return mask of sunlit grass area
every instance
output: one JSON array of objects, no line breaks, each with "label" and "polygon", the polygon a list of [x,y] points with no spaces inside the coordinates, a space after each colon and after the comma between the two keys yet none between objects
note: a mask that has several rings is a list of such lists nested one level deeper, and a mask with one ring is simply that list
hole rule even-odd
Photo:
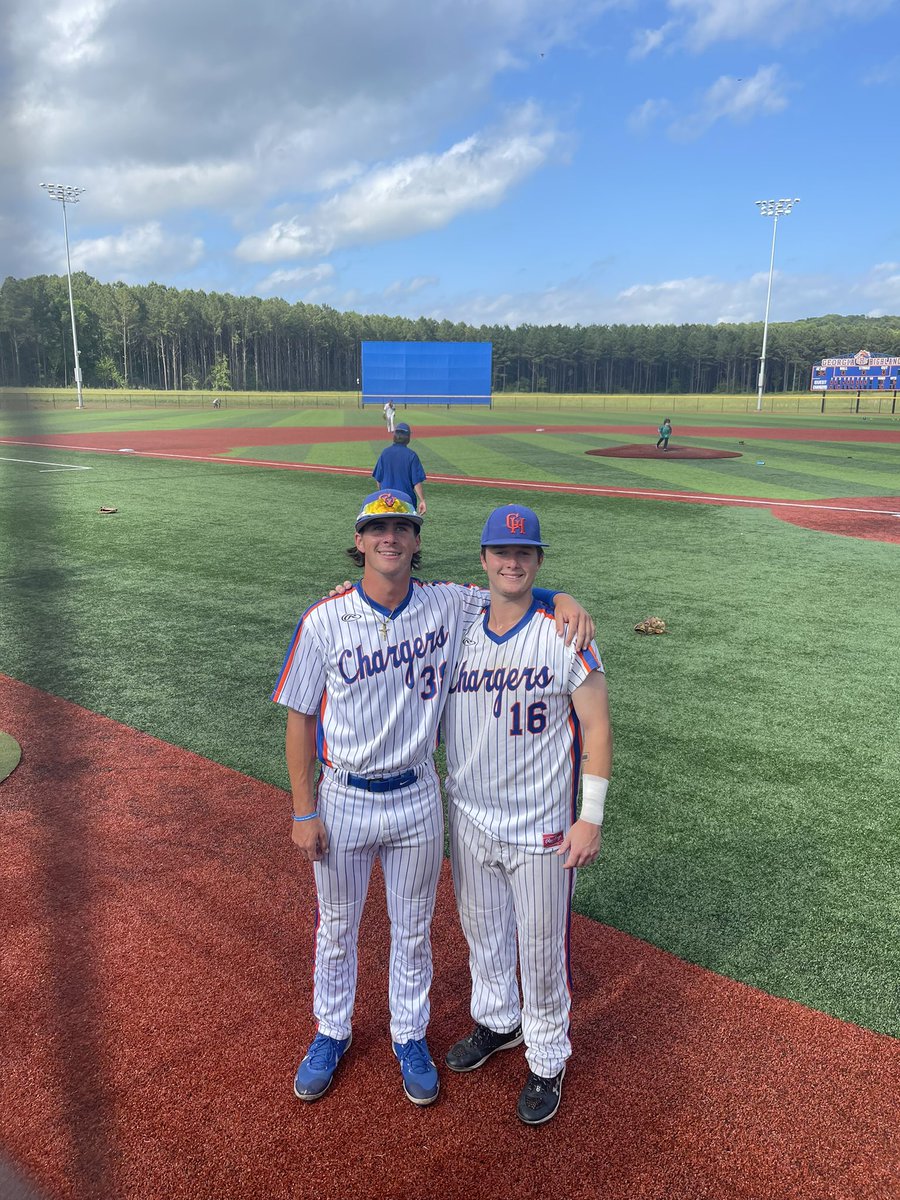
[{"label": "sunlit grass area", "polygon": [[[542,581],[575,593],[595,614],[611,689],[617,748],[602,862],[578,878],[578,909],[709,968],[876,1029],[897,1032],[896,866],[900,849],[895,797],[900,770],[896,721],[900,647],[895,634],[897,547],[794,528],[761,511],[598,497],[530,493],[550,544]],[[0,530],[4,602],[0,609],[0,670],[264,780],[284,786],[283,717],[267,699],[295,623],[304,608],[347,574],[352,525],[365,480],[219,464],[168,462],[49,449],[22,455],[0,445]],[[430,484],[423,577],[478,579],[478,533],[490,508],[510,500],[510,489]],[[853,490],[886,485],[891,464],[882,447],[844,467],[829,444],[799,443],[791,485]],[[539,457],[547,442],[532,437],[421,441],[420,450],[537,478],[560,469],[556,459]],[[670,636],[641,639],[631,627],[650,613],[669,621]],[[343,462],[374,453],[377,441],[339,445]],[[554,453],[597,470],[568,436]],[[90,469],[53,471],[12,457]],[[119,507],[114,516],[98,515],[101,504]]]}]

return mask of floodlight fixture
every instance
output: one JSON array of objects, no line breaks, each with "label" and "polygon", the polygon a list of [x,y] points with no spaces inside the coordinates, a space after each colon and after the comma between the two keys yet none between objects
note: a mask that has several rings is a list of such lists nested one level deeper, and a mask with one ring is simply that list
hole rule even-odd
[{"label": "floodlight fixture", "polygon": [[75,366],[74,371],[78,409],[84,409],[82,386],[82,373],[80,365],[80,354],[78,346],[73,296],[67,220],[66,208],[67,204],[77,204],[85,188],[52,183],[41,183],[41,187],[46,191],[51,198],[61,203],[63,214],[69,302]]},{"label": "floodlight fixture", "polygon": [[761,216],[773,218],[773,231],[764,322],[764,328],[758,380],[757,412],[762,410],[765,376],[767,337],[774,267],[775,244],[779,217],[789,215],[795,205],[801,201],[798,197],[754,201]]}]

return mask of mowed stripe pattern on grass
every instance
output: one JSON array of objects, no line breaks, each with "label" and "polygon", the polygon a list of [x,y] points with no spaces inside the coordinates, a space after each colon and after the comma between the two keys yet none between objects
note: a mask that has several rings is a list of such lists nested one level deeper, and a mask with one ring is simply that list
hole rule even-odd
[{"label": "mowed stripe pattern on grass", "polygon": [[[727,462],[673,462],[661,454],[644,460],[602,459],[588,456],[585,451],[620,444],[624,436],[642,435],[651,448],[656,434],[645,425],[548,425],[545,430],[510,423],[451,427],[415,425],[413,442],[428,439],[420,448],[429,477],[458,475],[500,479],[527,478],[538,481],[737,494],[790,500],[832,496],[875,495],[883,492],[892,464],[893,443],[900,439],[900,429],[807,429],[763,426],[754,429],[691,425],[677,432],[676,439],[693,439],[697,444],[740,451],[742,457]],[[387,437],[383,429],[359,426],[301,427],[283,425],[271,427],[141,429],[0,439],[0,443],[56,445],[62,448],[107,451],[130,447],[143,454],[238,458],[263,465],[300,464],[369,473]]]},{"label": "mowed stripe pattern on grass", "polygon": [[[761,1200],[886,1200],[895,1186],[900,1157],[894,1107],[900,1080],[900,1043],[722,978],[584,918],[574,920],[574,1050],[560,1115],[537,1134],[517,1122],[512,1108],[525,1071],[521,1050],[499,1056],[473,1076],[444,1073],[440,1102],[424,1113],[405,1101],[388,1040],[385,983],[388,938],[380,881],[376,880],[362,932],[361,977],[353,1046],[332,1094],[316,1106],[301,1106],[291,1097],[291,1074],[311,1032],[309,967],[315,907],[310,875],[291,852],[285,793],[0,676],[0,725],[22,742],[24,761],[0,789],[0,878],[6,928],[0,1149],[19,1175],[35,1182],[45,1200],[210,1200],[425,1196],[470,1197],[474,1181],[489,1196],[530,1196],[548,1190],[572,1200],[602,1195],[607,1200]],[[468,1025],[466,955],[445,876],[435,923],[436,975],[431,1044],[439,1057]]]}]

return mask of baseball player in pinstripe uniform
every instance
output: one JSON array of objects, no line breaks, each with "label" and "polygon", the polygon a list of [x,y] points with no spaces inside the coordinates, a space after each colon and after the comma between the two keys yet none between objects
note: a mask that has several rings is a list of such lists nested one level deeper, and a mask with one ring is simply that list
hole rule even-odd
[{"label": "baseball player in pinstripe uniform", "polygon": [[[459,661],[452,673],[443,726],[446,737],[451,857],[458,908],[471,955],[473,1031],[448,1051],[446,1064],[459,1073],[480,1067],[494,1052],[525,1043],[529,1073],[516,1110],[527,1124],[540,1124],[556,1115],[566,1066],[571,1050],[568,1034],[570,1009],[569,929],[576,868],[592,863],[599,853],[604,801],[611,769],[612,743],[605,676],[595,643],[580,651],[556,637],[551,615],[532,591],[544,548],[537,516],[525,506],[510,505],[493,511],[482,533],[482,562],[490,587],[490,606],[465,633]],[[581,768],[585,771],[581,814],[575,818]],[[523,1001],[516,978],[517,937]]]},{"label": "baseball player in pinstripe uniform", "polygon": [[[450,583],[426,584],[410,576],[419,559],[421,518],[410,496],[386,490],[366,497],[356,522],[355,545],[349,552],[363,569],[362,580],[349,590],[318,601],[300,618],[272,699],[288,707],[286,751],[293,801],[292,840],[313,867],[318,904],[313,1007],[319,1030],[294,1077],[296,1096],[312,1102],[325,1093],[350,1042],[356,983],[358,931],[374,858],[382,860],[391,930],[389,997],[393,1050],[400,1063],[405,1094],[416,1105],[429,1105],[438,1095],[439,1077],[425,1041],[432,974],[430,931],[443,846],[443,822],[438,779],[432,757],[440,717],[464,630],[488,599],[484,590]],[[569,620],[568,637],[583,641],[589,618],[571,598],[560,596],[556,604],[560,633]],[[314,782],[316,757],[323,764],[317,789]]]}]

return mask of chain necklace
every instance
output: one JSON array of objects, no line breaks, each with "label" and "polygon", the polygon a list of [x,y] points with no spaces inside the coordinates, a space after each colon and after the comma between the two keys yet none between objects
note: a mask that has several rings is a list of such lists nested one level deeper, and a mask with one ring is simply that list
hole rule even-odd
[{"label": "chain necklace", "polygon": [[380,635],[386,641],[389,635],[389,623],[403,606],[406,603],[408,596],[404,596],[403,600],[394,608],[389,612],[385,614],[380,614],[375,611],[374,604],[363,589],[363,595],[371,607],[372,614],[376,621]]}]

